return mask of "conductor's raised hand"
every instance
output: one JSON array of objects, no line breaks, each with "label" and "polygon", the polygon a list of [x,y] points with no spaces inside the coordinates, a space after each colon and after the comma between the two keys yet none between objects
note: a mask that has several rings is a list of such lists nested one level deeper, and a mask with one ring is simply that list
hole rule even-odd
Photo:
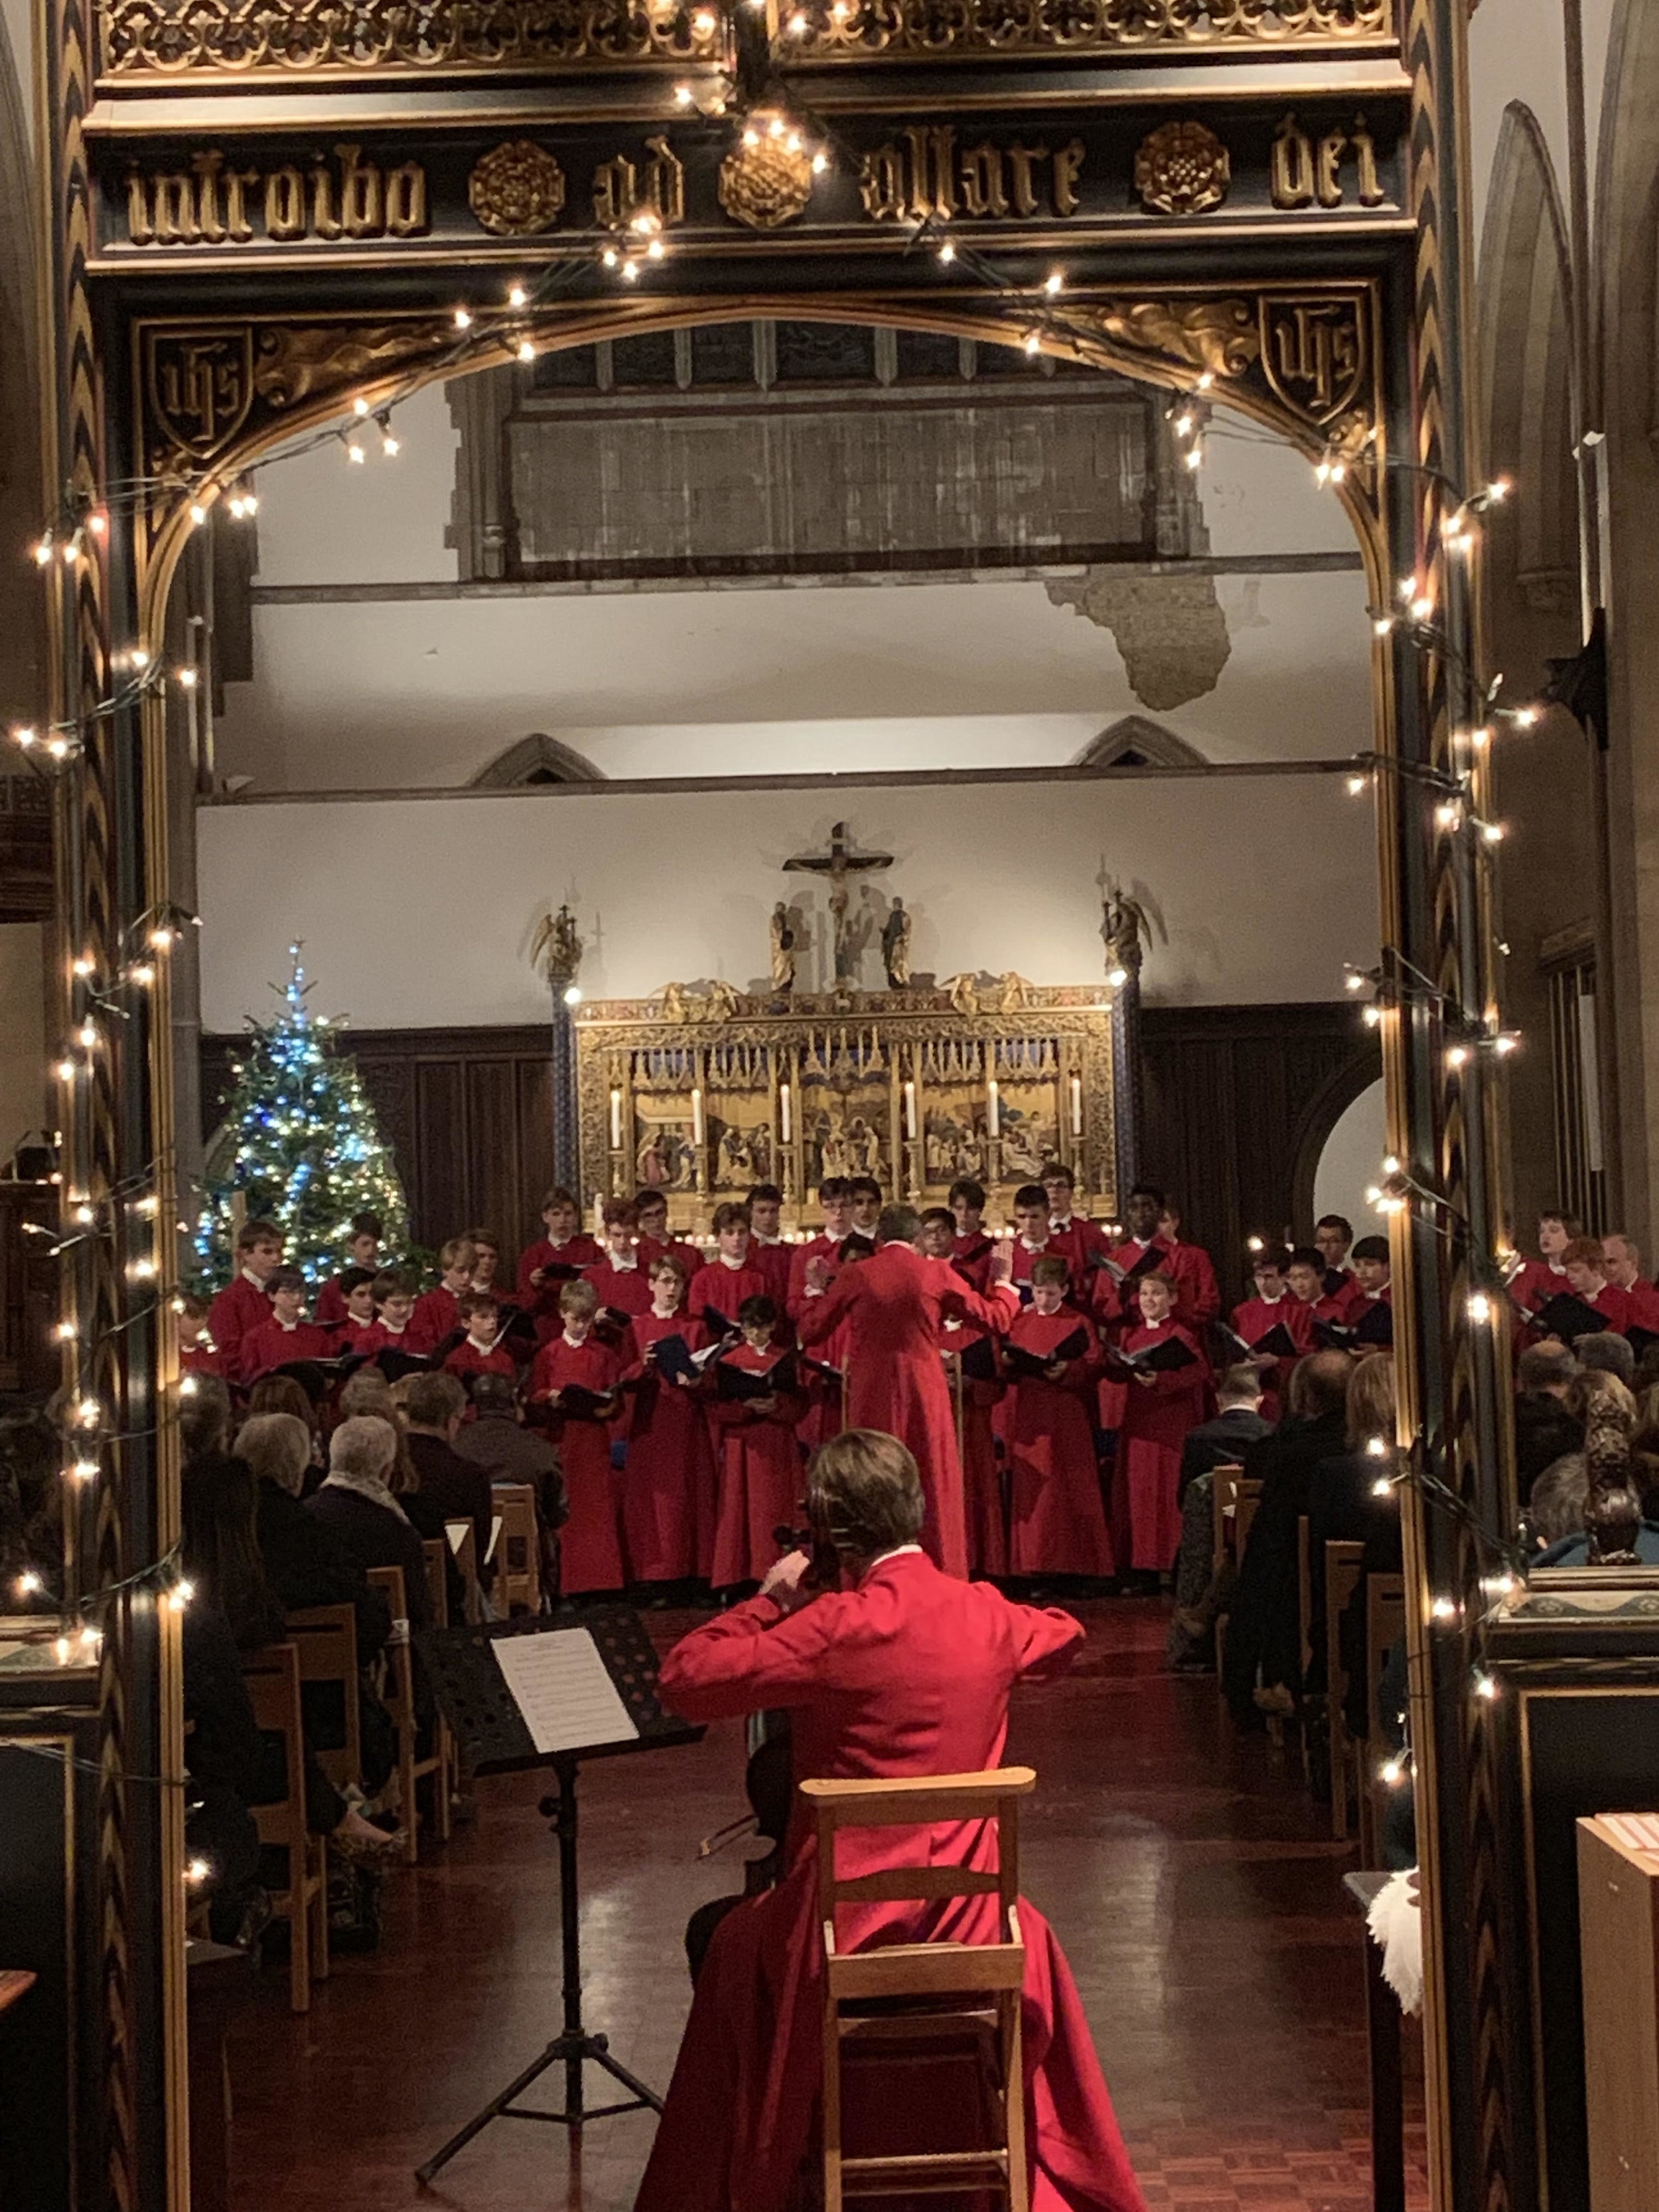
[{"label": "conductor's raised hand", "polygon": [[994,1245],[988,1261],[988,1281],[992,1288],[1010,1286],[1012,1282],[1012,1245],[999,1239]]},{"label": "conductor's raised hand", "polygon": [[785,1612],[791,1612],[815,1594],[801,1588],[812,1564],[810,1553],[799,1548],[784,1555],[769,1569],[763,1583],[760,1594],[769,1598]]},{"label": "conductor's raised hand", "polygon": [[807,1261],[804,1277],[805,1288],[811,1292],[821,1292],[827,1289],[832,1279],[832,1271],[827,1260],[821,1255],[815,1255]]}]

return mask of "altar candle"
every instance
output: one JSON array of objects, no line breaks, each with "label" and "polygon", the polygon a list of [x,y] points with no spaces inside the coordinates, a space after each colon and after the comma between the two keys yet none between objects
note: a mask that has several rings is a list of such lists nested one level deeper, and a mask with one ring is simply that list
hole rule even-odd
[{"label": "altar candle", "polygon": [[1082,1091],[1080,1077],[1074,1073],[1071,1078],[1071,1122],[1072,1133],[1074,1137],[1080,1137],[1083,1130]]},{"label": "altar candle", "polygon": [[622,1094],[620,1089],[613,1088],[611,1092],[611,1144],[613,1150],[622,1148]]},{"label": "altar candle", "polygon": [[693,1087],[691,1096],[694,1143],[700,1146],[705,1141],[702,1093],[700,1087]]},{"label": "altar candle", "polygon": [[1000,1109],[999,1085],[993,1078],[988,1084],[988,1133],[993,1139],[1000,1136]]},{"label": "altar candle", "polygon": [[788,1143],[792,1139],[792,1116],[791,1086],[786,1082],[780,1086],[781,1134],[782,1142]]},{"label": "altar candle", "polygon": [[915,1091],[914,1081],[907,1079],[904,1085],[904,1096],[906,1133],[908,1139],[915,1140],[917,1135]]}]

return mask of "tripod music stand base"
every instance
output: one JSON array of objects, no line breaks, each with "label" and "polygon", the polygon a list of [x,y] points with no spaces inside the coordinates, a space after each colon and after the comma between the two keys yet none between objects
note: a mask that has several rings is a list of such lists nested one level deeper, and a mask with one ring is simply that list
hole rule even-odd
[{"label": "tripod music stand base", "polygon": [[[563,2125],[578,2130],[590,2122],[639,2110],[663,2111],[662,2100],[610,2054],[606,2036],[566,2033],[547,2045],[539,2057],[416,2172],[416,2179],[424,2185],[494,2118],[506,2117]],[[516,2106],[514,2101],[550,2068],[561,2063],[567,2065],[574,2102],[562,2111],[550,2112]],[[583,2106],[580,2068],[587,2063],[596,2063],[633,2094],[629,2100],[592,2108]]]}]

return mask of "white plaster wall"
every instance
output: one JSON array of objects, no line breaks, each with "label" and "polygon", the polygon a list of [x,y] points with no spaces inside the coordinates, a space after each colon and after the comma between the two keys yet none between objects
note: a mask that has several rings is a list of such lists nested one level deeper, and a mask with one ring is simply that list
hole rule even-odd
[{"label": "white plaster wall", "polygon": [[24,1134],[41,1128],[47,1109],[45,1069],[46,1050],[44,1010],[44,927],[39,923],[0,924],[0,1038],[5,1040],[0,1052],[0,1160],[9,1157]]},{"label": "white plaster wall", "polygon": [[[1474,187],[1473,234],[1478,245],[1485,216],[1497,142],[1504,108],[1518,100],[1532,110],[1544,135],[1565,208],[1568,197],[1569,160],[1565,12],[1560,0],[1480,0],[1469,24],[1470,144]],[[1594,221],[1594,187],[1613,21],[1621,0],[1580,0],[1587,149]],[[1647,8],[1654,0],[1624,0],[1623,4]]]},{"label": "white plaster wall", "polygon": [[392,459],[384,457],[374,422],[345,424],[368,455],[363,465],[350,463],[343,441],[331,438],[314,449],[273,459],[258,471],[258,580],[263,584],[367,583],[453,580],[458,574],[456,555],[444,542],[451,515],[458,434],[452,422],[442,383],[426,386],[396,409],[393,428],[400,450]]},{"label": "white plaster wall", "polygon": [[[844,817],[860,844],[897,856],[880,884],[914,910],[913,967],[919,972],[1016,969],[1036,982],[1083,982],[1103,972],[1097,880],[1102,863],[1137,890],[1158,924],[1144,981],[1158,1002],[1219,1003],[1328,1000],[1339,994],[1342,962],[1372,963],[1377,936],[1374,829],[1370,808],[1347,798],[1340,777],[1127,781],[1097,787],[1036,784],[810,793],[568,794],[551,790],[422,799],[292,802],[209,807],[199,815],[204,1026],[233,1030],[286,970],[285,945],[302,936],[320,1008],[371,1027],[535,1022],[546,1014],[546,992],[526,963],[533,927],[550,906],[569,896],[591,947],[580,979],[590,997],[645,995],[668,981],[721,975],[742,988],[764,975],[771,906],[785,892],[823,917],[822,891],[780,865]],[[817,971],[817,951],[803,960],[803,984]],[[873,951],[864,979],[880,980]]]},{"label": "white plaster wall", "polygon": [[1386,1145],[1384,1085],[1380,1079],[1351,1103],[1332,1129],[1316,1169],[1314,1200],[1315,1218],[1334,1212],[1353,1223],[1357,1237],[1379,1232],[1382,1226],[1364,1200],[1365,1188],[1376,1186]]}]

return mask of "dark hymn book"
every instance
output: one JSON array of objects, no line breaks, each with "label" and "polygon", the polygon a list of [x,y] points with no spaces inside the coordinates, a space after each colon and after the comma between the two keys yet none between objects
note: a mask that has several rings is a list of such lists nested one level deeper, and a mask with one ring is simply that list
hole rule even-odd
[{"label": "dark hymn book", "polygon": [[550,1283],[561,1283],[578,1279],[585,1271],[580,1265],[556,1261],[544,1262],[539,1270],[543,1289]]},{"label": "dark hymn book", "polygon": [[602,1342],[614,1347],[627,1338],[631,1325],[632,1316],[623,1310],[610,1306],[601,1306],[596,1314],[593,1325],[595,1334]]},{"label": "dark hymn book", "polygon": [[1373,1348],[1391,1348],[1394,1341],[1393,1310],[1389,1299],[1379,1297],[1371,1302],[1358,1323],[1354,1325],[1353,1336],[1356,1344]]},{"label": "dark hymn book", "polygon": [[1048,1368],[1057,1362],[1068,1364],[1087,1354],[1089,1339],[1085,1329],[1076,1328],[1048,1351],[1039,1352],[1010,1342],[1005,1346],[1005,1358],[1009,1370],[1018,1377],[1045,1377]]},{"label": "dark hymn book", "polygon": [[739,1324],[708,1303],[704,1304],[702,1316],[702,1323],[715,1345],[722,1344],[741,1334]]},{"label": "dark hymn book", "polygon": [[718,1396],[721,1401],[744,1402],[775,1395],[796,1395],[799,1387],[794,1358],[785,1353],[762,1372],[737,1366],[729,1360],[718,1361],[714,1370]]},{"label": "dark hymn book", "polygon": [[1638,1361],[1650,1346],[1659,1342],[1659,1334],[1633,1324],[1624,1332],[1627,1340],[1631,1344]]},{"label": "dark hymn book", "polygon": [[677,1332],[656,1340],[653,1352],[652,1364],[659,1378],[672,1382],[683,1375],[691,1381],[700,1380],[702,1369],[685,1337]]},{"label": "dark hymn book", "polygon": [[389,1382],[394,1382],[410,1374],[429,1371],[442,1363],[438,1353],[422,1354],[406,1351],[393,1346],[385,1346],[368,1356],[364,1364],[377,1367]]},{"label": "dark hymn book", "polygon": [[840,1385],[843,1379],[843,1370],[830,1364],[808,1355],[804,1352],[797,1350],[794,1356],[798,1369],[804,1374],[815,1374],[836,1385]]},{"label": "dark hymn book", "polygon": [[995,1382],[999,1375],[994,1340],[988,1335],[978,1335],[968,1343],[960,1354],[960,1371],[965,1379],[983,1382]]},{"label": "dark hymn book", "polygon": [[599,1392],[580,1384],[573,1382],[556,1386],[557,1396],[552,1405],[553,1413],[570,1419],[596,1420],[608,1419],[616,1408],[616,1392]]},{"label": "dark hymn book", "polygon": [[1150,1373],[1177,1372],[1197,1364],[1197,1354],[1178,1337],[1170,1336],[1158,1344],[1133,1352],[1114,1348],[1112,1358],[1131,1370]]},{"label": "dark hymn book", "polygon": [[1230,1328],[1220,1326],[1220,1334],[1239,1358],[1247,1359],[1254,1353],[1267,1354],[1278,1358],[1297,1358],[1302,1352],[1284,1324],[1277,1323],[1261,1338],[1251,1343]]},{"label": "dark hymn book", "polygon": [[1155,1245],[1149,1245],[1147,1249],[1130,1267],[1125,1268],[1105,1255],[1097,1254],[1091,1255],[1092,1263],[1104,1268],[1118,1285],[1136,1281],[1158,1268],[1168,1256]]},{"label": "dark hymn book", "polygon": [[1569,1344],[1585,1334],[1607,1331],[1611,1326],[1607,1320],[1584,1299],[1571,1292],[1557,1293],[1534,1312],[1523,1312],[1523,1320]]}]

